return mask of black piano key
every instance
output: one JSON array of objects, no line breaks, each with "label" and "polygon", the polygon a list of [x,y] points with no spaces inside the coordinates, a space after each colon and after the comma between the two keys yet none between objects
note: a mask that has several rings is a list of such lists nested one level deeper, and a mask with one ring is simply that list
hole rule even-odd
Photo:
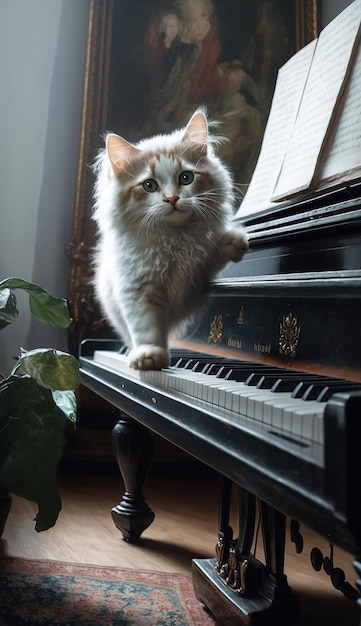
[{"label": "black piano key", "polygon": [[[245,383],[246,385],[255,386],[259,388],[271,388],[272,384],[276,381],[281,378],[295,378],[296,376],[294,372],[289,372],[280,368],[269,368],[262,366],[258,370],[254,372],[246,379]],[[301,373],[297,372],[298,380],[300,379],[300,374]]]},{"label": "black piano key", "polygon": [[188,351],[190,350],[180,349],[176,349],[172,348],[170,351],[171,361],[172,365],[184,359],[184,360],[188,360],[193,357],[194,359],[194,352]]},{"label": "black piano key", "polygon": [[177,368],[180,368],[189,370],[200,371],[201,367],[203,367],[210,364],[211,359],[206,357],[202,358],[185,358],[178,362],[177,364]]},{"label": "black piano key", "polygon": [[329,388],[327,384],[326,383],[324,384],[311,384],[307,386],[304,392],[301,396],[303,400],[307,401],[316,400],[322,391]]},{"label": "black piano key", "polygon": [[184,364],[183,369],[193,370],[193,368],[197,366],[200,363],[199,359],[189,359],[187,363]]},{"label": "black piano key", "polygon": [[210,375],[218,376],[218,374],[224,367],[223,365],[217,364],[212,363],[207,371],[207,374]]},{"label": "black piano key", "polygon": [[293,379],[289,379],[283,378],[284,379],[279,379],[273,382],[272,386],[268,387],[269,388],[271,392],[278,392],[276,393],[286,392],[291,393],[294,389],[298,383],[296,379],[292,380]]},{"label": "black piano key", "polygon": [[[211,356],[204,353],[199,353],[186,349],[180,349],[172,348],[170,351],[171,359],[171,363],[172,367],[184,367],[188,362],[193,360],[195,362],[197,361],[214,362],[214,357]],[[226,360],[222,357],[217,358],[217,361]]]},{"label": "black piano key", "polygon": [[313,380],[301,380],[291,395],[294,398],[302,399],[306,401],[316,400],[322,402],[326,401],[335,393],[342,391],[361,389],[361,384],[343,379],[332,378],[325,376],[319,376],[315,375]]},{"label": "black piano key", "polygon": [[183,357],[178,357],[180,358],[176,358],[173,360],[171,360],[171,365],[176,368],[183,368],[186,363],[188,363],[189,359],[187,356],[187,358]]},{"label": "black piano key", "polygon": [[252,370],[248,367],[248,369],[246,369],[246,365],[243,370],[236,370],[232,367],[224,366],[222,370],[221,377],[226,379],[227,380],[233,380],[237,382],[244,380],[244,376],[245,377],[249,376]]},{"label": "black piano key", "polygon": [[179,368],[188,369],[196,371],[201,371],[202,367],[205,366],[220,365],[228,361],[224,358],[220,358],[216,360],[211,355],[201,354],[194,355],[194,352],[192,356],[187,355],[181,356],[178,355],[178,359],[174,359],[172,362],[172,366]]},{"label": "black piano key", "polygon": [[319,401],[328,401],[333,394],[339,391],[360,391],[361,389],[361,385],[357,383],[354,383],[350,381],[348,386],[346,384],[341,388],[336,390],[331,386],[328,391],[325,390],[320,393],[317,399]]},{"label": "black piano key", "polygon": [[[171,359],[171,366],[176,369],[185,369],[210,375],[216,375],[222,368],[224,363],[227,363],[227,359],[221,357],[216,359],[210,355],[204,355],[200,354],[195,357],[193,352],[193,358],[188,355],[185,356],[179,355],[179,350],[175,358]],[[226,371],[230,371],[228,366]]]},{"label": "black piano key", "polygon": [[258,383],[264,376],[262,372],[253,372],[244,380],[245,384],[249,386],[257,386]]},{"label": "black piano key", "polygon": [[259,380],[257,384],[257,388],[264,389],[269,389],[273,391],[286,391],[290,392],[296,387],[300,380],[305,381],[305,379],[311,381],[315,381],[314,375],[309,376],[297,371],[290,370],[282,373],[273,373],[262,376]]},{"label": "black piano key", "polygon": [[336,380],[325,376],[318,376],[316,373],[313,380],[306,379],[304,380],[301,378],[299,383],[291,395],[291,397],[301,399],[305,399],[305,395],[307,399],[311,399],[309,389],[311,386],[320,385],[322,388]]},{"label": "black piano key", "polygon": [[269,369],[264,365],[257,364],[251,363],[246,363],[248,364],[241,368],[231,368],[229,372],[226,377],[227,380],[232,380],[236,382],[244,382],[248,384],[256,385],[261,377],[269,372]]},{"label": "black piano key", "polygon": [[224,359],[223,364],[231,368],[236,370],[239,369],[241,370],[246,368],[250,369],[258,367],[259,364],[253,362],[247,361],[239,361],[227,359]]},{"label": "black piano key", "polygon": [[197,372],[201,373],[208,374],[209,370],[211,366],[211,363],[207,362],[199,361],[191,368],[193,372]]},{"label": "black piano key", "polygon": [[248,374],[252,371],[251,366],[251,364],[247,363],[243,363],[241,368],[237,368],[236,364],[224,364],[223,366],[222,373],[222,377],[228,379],[226,380],[231,379],[233,380],[233,375],[234,377],[236,371],[248,371]]},{"label": "black piano key", "polygon": [[345,381],[336,381],[328,385],[314,385],[304,394],[303,399],[307,401],[308,400],[315,400],[321,402],[325,402],[330,399],[332,395],[339,392],[350,391],[355,391],[361,389],[361,385],[349,381],[343,380]]}]

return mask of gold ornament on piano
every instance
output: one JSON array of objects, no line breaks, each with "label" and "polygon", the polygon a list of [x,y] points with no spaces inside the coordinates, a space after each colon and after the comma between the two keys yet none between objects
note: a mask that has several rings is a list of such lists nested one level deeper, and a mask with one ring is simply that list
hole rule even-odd
[{"label": "gold ornament on piano", "polygon": [[224,563],[223,564],[224,558],[224,541],[223,537],[220,537],[216,546],[216,554],[217,560],[215,565],[215,569],[219,572],[220,572]]},{"label": "gold ornament on piano", "polygon": [[222,315],[215,315],[211,323],[210,328],[209,338],[208,339],[210,344],[216,344],[220,343],[222,338],[223,332],[223,324]]},{"label": "gold ornament on piano", "polygon": [[230,547],[228,553],[228,560],[223,563],[224,555],[224,545],[223,538],[220,538],[216,547],[217,561],[215,568],[217,570],[221,577],[225,579],[226,584],[238,594],[243,596],[246,592],[246,589],[248,561],[239,557],[238,550],[234,547]]},{"label": "gold ornament on piano", "polygon": [[290,313],[284,317],[280,326],[279,349],[279,353],[282,358],[286,360],[290,360],[296,358],[296,349],[298,344],[300,332],[301,328],[298,325],[297,318],[294,317],[292,313]]},{"label": "gold ornament on piano", "polygon": [[243,306],[242,306],[239,313],[237,320],[237,324],[239,325],[243,325],[244,323],[244,317],[243,310]]}]

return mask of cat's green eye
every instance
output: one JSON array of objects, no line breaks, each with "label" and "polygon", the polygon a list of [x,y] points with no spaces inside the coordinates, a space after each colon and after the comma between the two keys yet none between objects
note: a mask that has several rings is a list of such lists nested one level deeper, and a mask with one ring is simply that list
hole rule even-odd
[{"label": "cat's green eye", "polygon": [[158,187],[158,186],[157,182],[153,179],[147,179],[147,180],[143,182],[143,186],[144,190],[150,193],[157,191]]},{"label": "cat's green eye", "polygon": [[184,171],[180,174],[179,179],[179,183],[183,185],[188,185],[193,182],[194,178],[194,176],[193,172],[189,171]]}]

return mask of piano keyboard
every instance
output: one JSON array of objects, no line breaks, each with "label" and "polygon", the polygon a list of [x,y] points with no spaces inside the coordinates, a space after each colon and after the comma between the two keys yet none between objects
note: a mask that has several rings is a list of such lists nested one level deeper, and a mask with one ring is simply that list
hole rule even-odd
[{"label": "piano keyboard", "polygon": [[260,364],[219,358],[216,362],[210,362],[211,356],[192,352],[190,357],[185,350],[172,351],[172,363],[169,368],[158,371],[137,371],[128,367],[125,354],[109,351],[99,350],[94,352],[94,361],[121,374],[130,379],[135,379],[147,385],[180,393],[232,412],[235,416],[241,415],[298,438],[322,444],[324,440],[323,415],[327,400],[336,392],[350,390],[361,389],[361,385],[350,381]]}]

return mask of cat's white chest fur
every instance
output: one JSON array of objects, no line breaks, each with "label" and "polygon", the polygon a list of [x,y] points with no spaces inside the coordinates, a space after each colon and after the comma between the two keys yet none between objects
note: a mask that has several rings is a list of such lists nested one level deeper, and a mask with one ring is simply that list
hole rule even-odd
[{"label": "cat's white chest fur", "polygon": [[196,276],[199,271],[199,265],[205,263],[210,252],[213,247],[210,241],[208,246],[200,245],[194,237],[182,233],[175,236],[160,234],[157,244],[154,248],[150,260],[150,265],[154,268],[155,278],[159,278],[162,283],[168,285],[171,289],[172,283],[176,278],[175,291],[179,287],[182,281],[190,280],[193,284]]},{"label": "cat's white chest fur", "polygon": [[[117,287],[129,294],[133,292],[135,299],[142,290],[151,286],[159,291],[163,290],[166,306],[170,309],[178,308],[180,312],[186,304],[185,298],[189,299],[194,292],[193,297],[199,297],[199,291],[204,291],[206,281],[209,277],[208,264],[212,255],[218,251],[210,233],[203,236],[201,242],[195,237],[187,233],[177,232],[173,234],[168,232],[160,232],[144,241],[137,237],[118,236],[112,240],[104,240],[102,255],[105,268],[102,281],[112,283],[112,292],[116,293]],[[186,315],[185,310],[181,315]]]}]

